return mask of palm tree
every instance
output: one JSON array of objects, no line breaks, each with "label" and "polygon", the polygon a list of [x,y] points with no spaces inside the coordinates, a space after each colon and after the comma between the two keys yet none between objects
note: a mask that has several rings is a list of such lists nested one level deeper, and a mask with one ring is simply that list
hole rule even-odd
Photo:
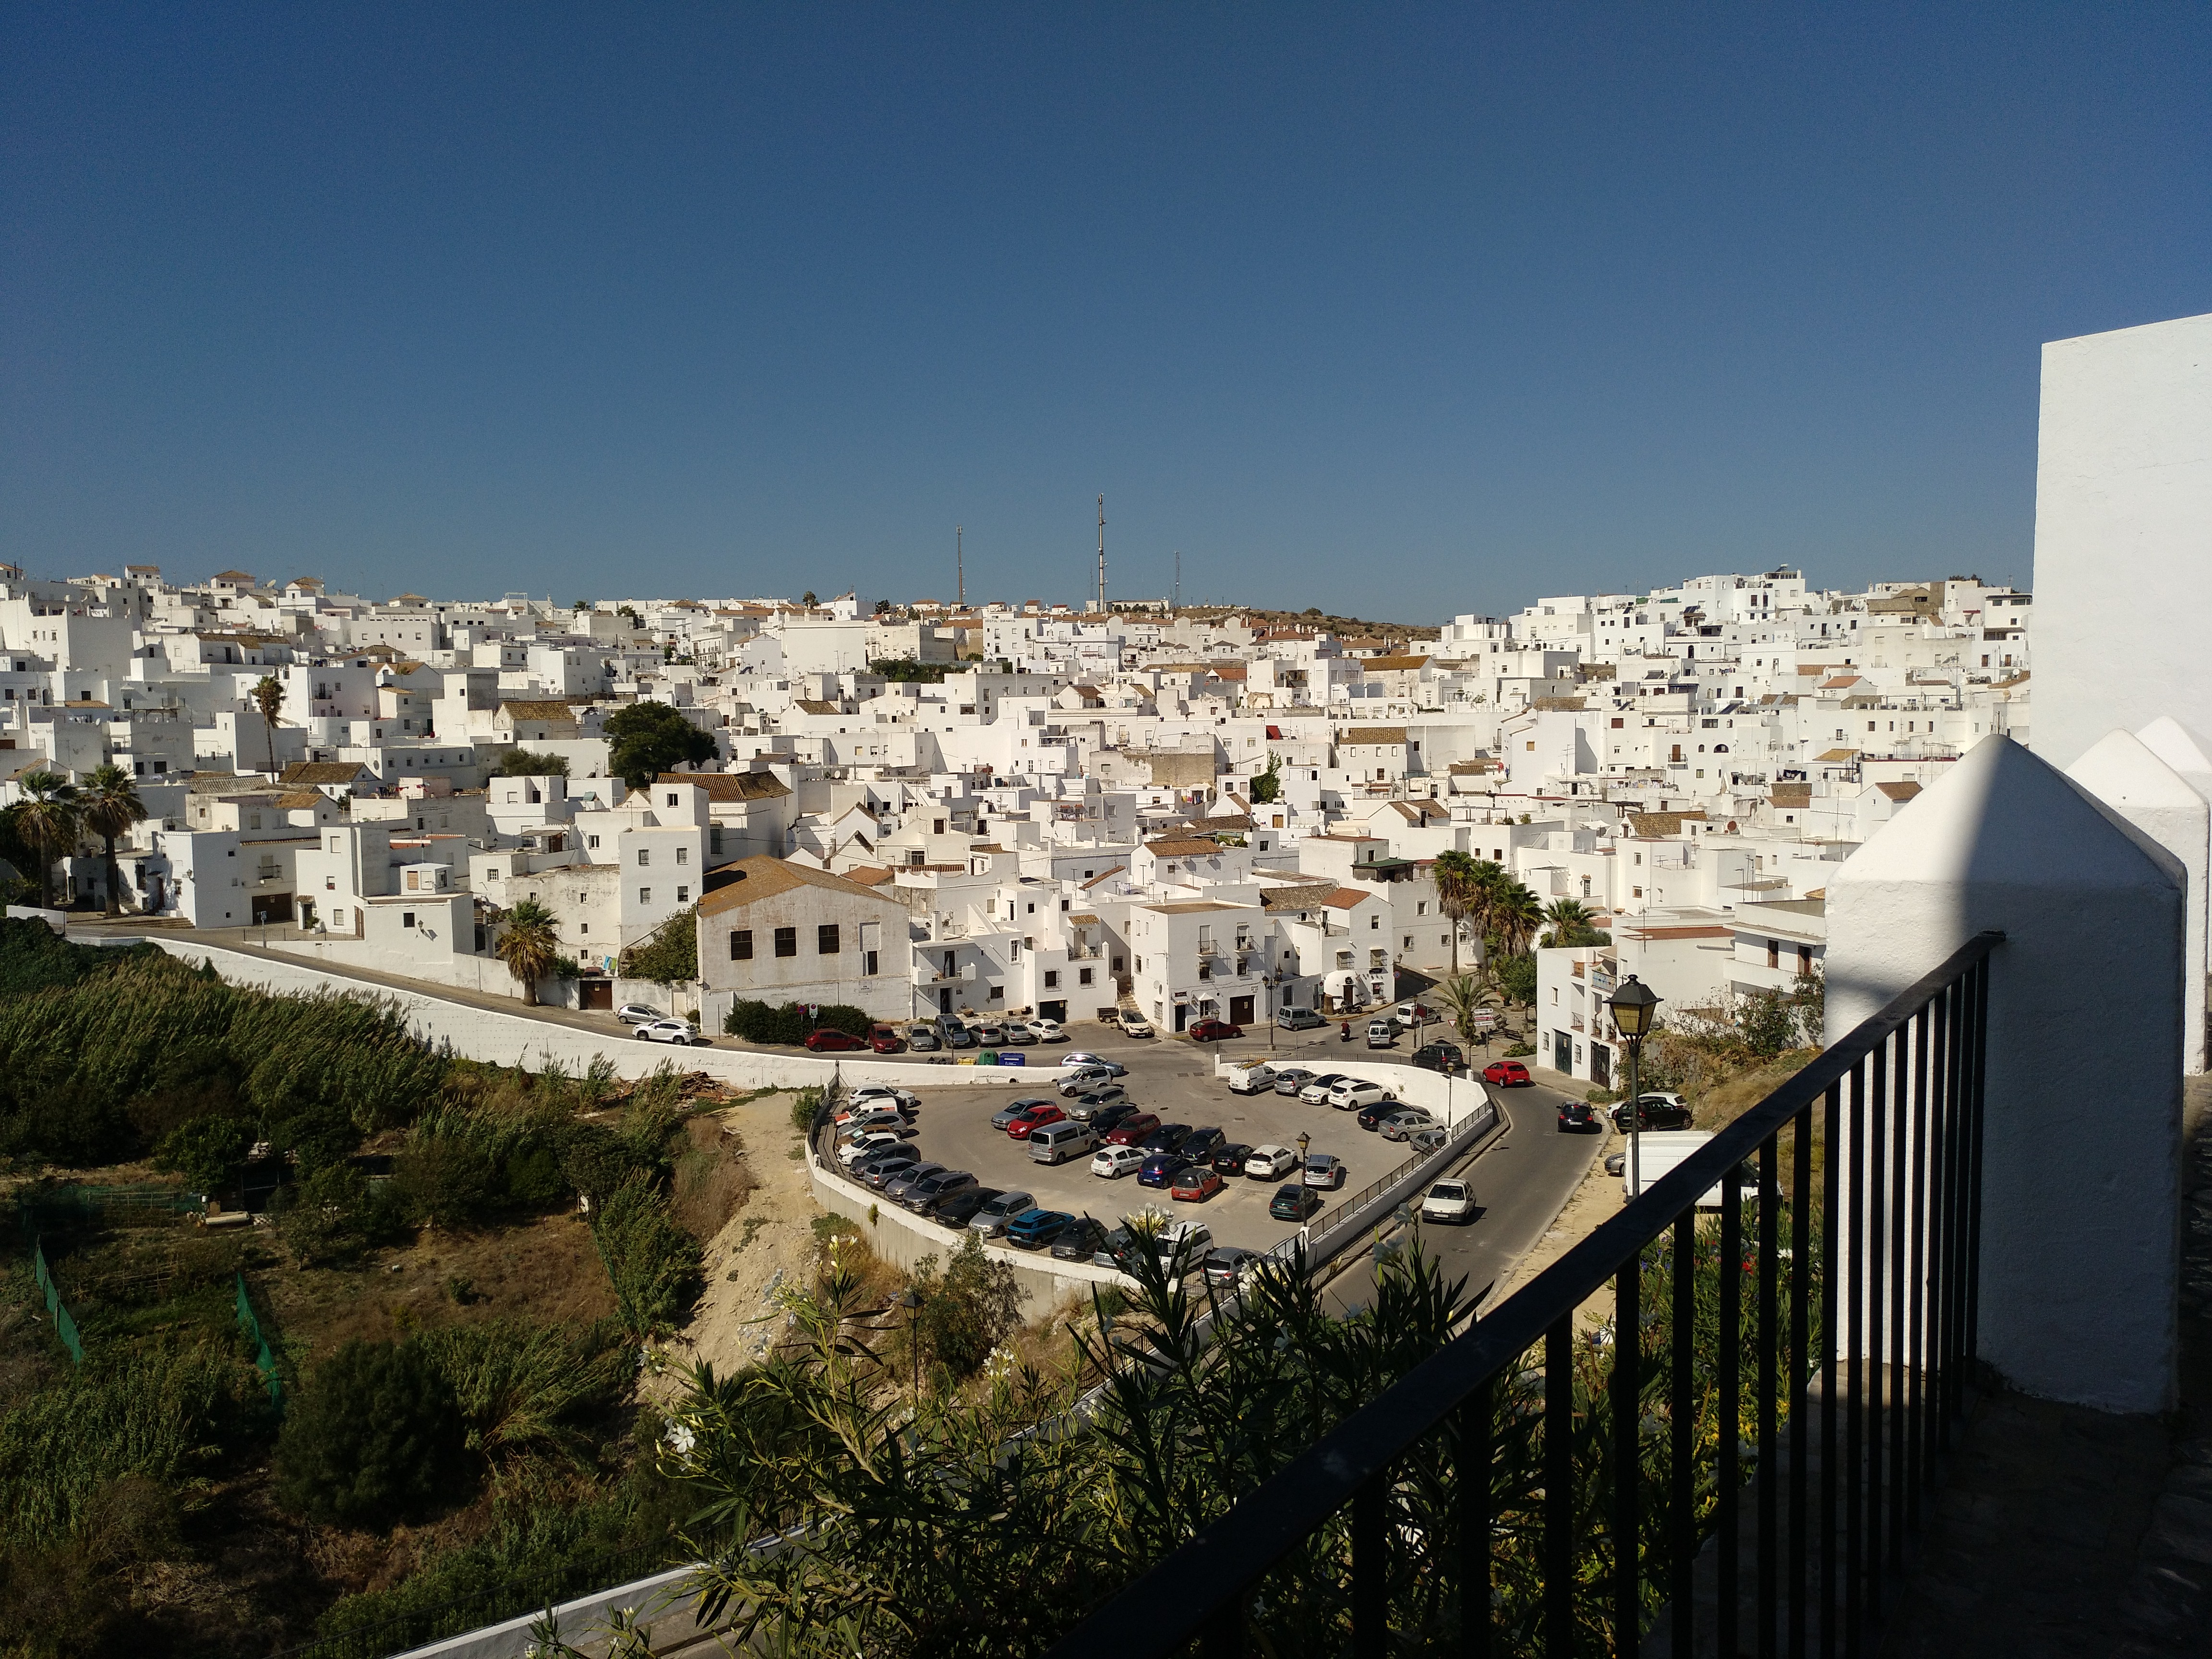
[{"label": "palm tree", "polygon": [[1564,945],[1592,928],[1592,917],[1588,908],[1575,899],[1561,897],[1543,911],[1543,920],[1550,925],[1551,931],[1547,937],[1552,945]]},{"label": "palm tree", "polygon": [[1520,881],[1508,878],[1490,906],[1489,919],[1509,955],[1523,954],[1540,927],[1544,910],[1536,895]]},{"label": "palm tree", "polygon": [[1452,1019],[1455,1028],[1462,1038],[1471,1039],[1475,1034],[1475,1014],[1482,1006],[1480,983],[1474,975],[1455,973],[1437,985],[1436,994]]},{"label": "palm tree", "polygon": [[1433,866],[1433,878],[1440,911],[1450,921],[1451,975],[1455,979],[1460,974],[1459,959],[1460,927],[1463,921],[1475,908],[1480,899],[1476,885],[1478,865],[1469,854],[1455,849],[1439,853]]},{"label": "palm tree", "polygon": [[249,696],[263,717],[267,740],[270,774],[275,775],[277,769],[273,744],[273,731],[286,696],[283,683],[273,676],[264,675],[252,688]]},{"label": "palm tree", "polygon": [[101,765],[88,775],[81,801],[81,814],[85,828],[102,837],[106,890],[106,914],[112,917],[121,913],[121,880],[115,849],[117,837],[149,815],[136,788],[131,775],[112,763]]},{"label": "palm tree", "polygon": [[21,775],[15,781],[21,797],[18,805],[19,832],[40,854],[40,883],[42,902],[52,908],[51,872],[53,860],[74,845],[80,827],[76,789],[62,774],[43,769]]},{"label": "palm tree", "polygon": [[552,971],[559,953],[556,921],[552,913],[537,900],[520,900],[507,911],[495,949],[514,977],[523,984],[526,1003],[536,1004],[535,984]]}]

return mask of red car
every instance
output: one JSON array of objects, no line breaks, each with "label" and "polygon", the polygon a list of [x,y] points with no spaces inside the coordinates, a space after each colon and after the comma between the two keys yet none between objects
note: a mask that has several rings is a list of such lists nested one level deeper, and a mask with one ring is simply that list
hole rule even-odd
[{"label": "red car", "polygon": [[1007,1134],[1014,1139],[1026,1139],[1036,1128],[1065,1120],[1066,1115],[1060,1107],[1048,1103],[1041,1103],[1030,1107],[1012,1119],[1007,1126]]},{"label": "red car", "polygon": [[1531,1085],[1534,1082],[1525,1066],[1516,1060],[1498,1060],[1492,1063],[1484,1069],[1483,1077],[1486,1083],[1500,1086]]},{"label": "red car", "polygon": [[1107,1136],[1107,1144],[1117,1146],[1135,1146],[1140,1143],[1159,1127],[1161,1121],[1156,1114],[1139,1113],[1119,1123]]},{"label": "red car", "polygon": [[811,1052],[839,1052],[866,1049],[869,1047],[867,1040],[844,1031],[825,1027],[815,1030],[804,1039],[804,1046]]},{"label": "red car", "polygon": [[892,1027],[883,1024],[872,1025],[868,1043],[872,1051],[880,1054],[891,1054],[902,1051],[905,1046],[903,1038]]},{"label": "red car", "polygon": [[1188,1029],[1188,1036],[1194,1042],[1217,1041],[1243,1037],[1244,1034],[1241,1027],[1217,1019],[1207,1018],[1198,1021]]},{"label": "red car", "polygon": [[1221,1177],[1208,1165],[1194,1165],[1177,1173],[1173,1178],[1170,1192],[1171,1199],[1182,1200],[1203,1201],[1223,1189],[1225,1184]]}]

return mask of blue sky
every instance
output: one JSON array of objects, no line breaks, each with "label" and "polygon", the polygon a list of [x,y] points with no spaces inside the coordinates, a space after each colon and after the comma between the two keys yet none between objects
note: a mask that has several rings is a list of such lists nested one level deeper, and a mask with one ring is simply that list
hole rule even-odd
[{"label": "blue sky", "polygon": [[1826,585],[1950,572],[2029,576],[2039,343],[2212,308],[2212,8],[1072,7],[9,6],[0,12],[0,554],[52,575],[151,561],[188,578],[233,565],[386,594],[830,592],[950,597],[953,524],[965,523],[970,596],[1080,599],[1091,579],[1094,496],[1107,492],[1112,592],[1162,594],[1182,549],[1184,596],[1411,619],[1787,561]]}]

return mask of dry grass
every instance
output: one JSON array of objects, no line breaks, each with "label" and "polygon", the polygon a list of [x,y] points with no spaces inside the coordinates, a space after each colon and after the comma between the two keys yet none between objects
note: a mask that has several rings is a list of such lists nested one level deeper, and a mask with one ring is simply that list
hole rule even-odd
[{"label": "dry grass", "polygon": [[678,1222],[702,1242],[713,1239],[738,1211],[758,1184],[744,1156],[744,1144],[738,1132],[715,1115],[703,1115],[690,1118],[684,1126],[685,1144],[676,1161],[672,1209]]}]

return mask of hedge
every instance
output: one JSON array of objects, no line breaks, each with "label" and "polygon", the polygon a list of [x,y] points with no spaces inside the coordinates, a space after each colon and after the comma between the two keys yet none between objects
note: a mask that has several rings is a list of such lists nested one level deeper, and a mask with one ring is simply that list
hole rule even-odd
[{"label": "hedge", "polygon": [[787,1002],[774,1008],[763,1002],[742,1000],[734,1002],[724,1023],[724,1032],[748,1042],[766,1044],[798,1045],[814,1030],[828,1027],[865,1038],[877,1021],[862,1009],[848,1005],[822,1005],[811,1018],[799,1004]]}]

